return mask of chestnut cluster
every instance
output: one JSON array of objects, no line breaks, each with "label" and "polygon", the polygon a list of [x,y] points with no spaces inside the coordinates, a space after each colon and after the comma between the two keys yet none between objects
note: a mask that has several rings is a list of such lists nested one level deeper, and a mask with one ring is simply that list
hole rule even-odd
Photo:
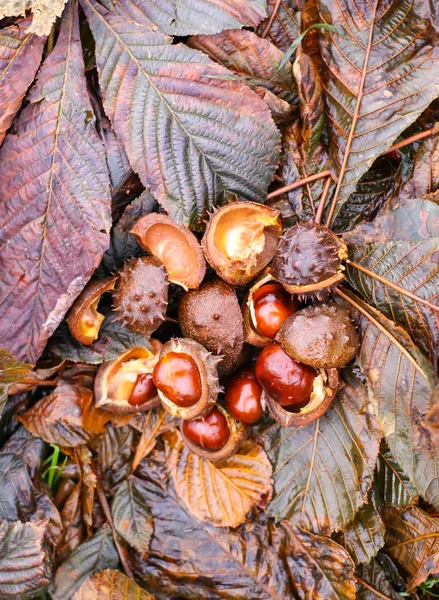
[{"label": "chestnut cluster", "polygon": [[[145,347],[132,348],[100,366],[95,382],[96,403],[116,412],[147,410],[161,403],[165,410],[180,420],[180,429],[185,442],[191,450],[212,461],[224,459],[235,451],[249,427],[260,420],[266,408],[284,426],[301,425],[320,417],[330,405],[337,391],[339,369],[352,360],[358,348],[358,335],[348,313],[339,305],[326,299],[334,286],[344,278],[342,261],[346,258],[346,246],[327,228],[311,223],[299,224],[282,233],[280,212],[267,206],[250,202],[239,202],[221,207],[211,215],[201,242],[194,234],[165,215],[153,213],[139,219],[132,231],[149,256],[129,260],[117,276],[91,282],[72,307],[68,320],[71,333],[83,344],[90,345],[98,338],[103,316],[98,311],[101,295],[113,293],[113,310],[126,327],[145,336]],[[185,292],[178,305],[178,323],[182,336],[160,341],[150,337],[166,319],[169,283],[181,286]],[[216,272],[204,281],[208,264]]]}]

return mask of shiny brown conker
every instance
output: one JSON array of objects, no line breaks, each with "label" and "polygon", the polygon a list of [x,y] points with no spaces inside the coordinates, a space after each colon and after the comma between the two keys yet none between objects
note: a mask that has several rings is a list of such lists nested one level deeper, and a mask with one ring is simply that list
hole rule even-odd
[{"label": "shiny brown conker", "polygon": [[188,354],[177,352],[168,352],[166,355],[161,357],[154,369],[153,376],[154,385],[171,401],[179,407],[188,407],[197,403],[201,396],[202,390],[202,383],[199,369],[194,359]]},{"label": "shiny brown conker", "polygon": [[133,389],[128,399],[128,403],[133,406],[140,405],[148,401],[152,398],[157,394],[157,389],[154,384],[152,374],[150,373],[144,373],[138,375]]},{"label": "shiny brown conker", "polygon": [[267,394],[282,406],[286,407],[303,403],[309,399],[313,390],[314,381],[316,377],[316,371],[308,366],[302,364],[289,357],[278,344],[274,343],[265,347],[260,354],[256,362],[256,375],[258,380]]},{"label": "shiny brown conker", "polygon": [[215,407],[208,415],[203,418],[183,422],[183,432],[187,439],[197,446],[205,450],[216,451],[224,447],[229,439],[230,435],[230,430],[225,416]]},{"label": "shiny brown conker", "polygon": [[297,311],[297,303],[285,289],[278,283],[270,283],[260,287],[254,292],[252,300],[253,304],[253,312],[257,332],[268,338],[273,339],[286,319]]},{"label": "shiny brown conker", "polygon": [[247,368],[235,374],[227,383],[225,387],[225,394],[224,398],[228,411],[235,419],[248,424],[254,423],[260,419],[263,413],[263,409],[261,401],[262,388],[256,377],[255,370],[251,368]]}]

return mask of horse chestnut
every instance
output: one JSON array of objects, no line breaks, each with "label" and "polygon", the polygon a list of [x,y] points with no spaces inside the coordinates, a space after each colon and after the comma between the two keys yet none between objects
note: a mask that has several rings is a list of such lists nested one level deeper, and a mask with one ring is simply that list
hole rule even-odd
[{"label": "horse chestnut", "polygon": [[142,404],[148,401],[152,398],[157,395],[157,390],[153,382],[153,378],[151,373],[144,373],[138,375],[133,389],[128,399],[128,403],[133,406],[137,406]]},{"label": "horse chestnut", "polygon": [[314,381],[316,377],[316,371],[313,369],[294,360],[287,355],[278,344],[274,343],[264,348],[258,358],[256,364],[256,377],[268,395],[279,404],[283,407],[305,403],[309,399],[313,391]]},{"label": "horse chestnut", "polygon": [[261,401],[262,388],[256,377],[254,369],[248,368],[236,373],[227,383],[225,389],[225,401],[228,411],[235,419],[248,424],[254,423],[260,419],[263,413],[263,409]]},{"label": "horse chestnut", "polygon": [[183,422],[183,431],[185,438],[197,446],[206,450],[213,451],[219,450],[225,446],[230,436],[230,430],[225,416],[215,407],[208,415],[203,418]]},{"label": "horse chestnut", "polygon": [[258,333],[273,340],[285,320],[297,310],[297,303],[279,283],[270,283],[262,286],[255,291],[252,298],[255,327]]},{"label": "horse chestnut", "polygon": [[158,361],[153,373],[153,381],[158,390],[176,405],[180,407],[190,407],[197,403],[201,396],[202,388],[200,372],[194,359],[188,354],[177,352],[169,352]]}]

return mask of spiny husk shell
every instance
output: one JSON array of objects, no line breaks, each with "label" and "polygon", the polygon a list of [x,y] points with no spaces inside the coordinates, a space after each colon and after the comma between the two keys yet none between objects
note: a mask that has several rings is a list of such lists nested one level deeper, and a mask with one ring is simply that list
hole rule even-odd
[{"label": "spiny husk shell", "polygon": [[167,308],[169,286],[166,272],[160,260],[155,257],[143,257],[132,259],[125,264],[120,274],[119,281],[113,296],[114,310],[119,313],[119,319],[132,331],[148,336],[152,334],[160,325],[164,321]]},{"label": "spiny husk shell", "polygon": [[341,368],[349,363],[355,356],[359,347],[359,337],[347,310],[332,302],[314,304],[302,309],[289,317],[283,324],[276,336],[276,340],[290,357],[298,361],[315,368]]},{"label": "spiny husk shell", "polygon": [[224,447],[219,450],[211,451],[201,448],[186,437],[183,430],[183,419],[180,424],[180,429],[184,442],[189,449],[195,454],[214,463],[224,460],[228,458],[235,453],[242,442],[247,428],[244,424],[236,420],[222,407],[217,405],[218,410],[225,416],[230,430],[230,435],[228,440]]},{"label": "spiny husk shell", "polygon": [[266,403],[270,412],[274,419],[284,427],[295,427],[308,424],[322,416],[329,408],[337,392],[339,381],[339,374],[337,369],[329,369],[326,371],[322,369],[319,373],[314,382],[314,388],[309,403],[297,412],[291,412],[286,410],[263,390],[262,398]]},{"label": "spiny husk shell", "polygon": [[231,285],[216,277],[205,283],[197,290],[189,292],[181,299],[178,318],[183,335],[198,342],[215,355],[221,355],[222,359],[218,366],[219,377],[225,377],[234,369],[242,351],[244,342],[243,320],[238,300],[235,291]]},{"label": "spiny husk shell", "polygon": [[347,258],[347,245],[326,227],[309,222],[300,222],[288,230],[282,238],[271,266],[271,274],[292,294],[299,294],[305,297],[315,295],[322,296],[323,292],[332,289],[345,278],[343,273],[344,267],[341,262]]},{"label": "spiny husk shell", "polygon": [[[139,244],[149,253],[161,260],[168,274],[169,281],[179,285],[185,289],[197,289],[204,278],[206,270],[206,262],[199,242],[195,235],[187,228],[177,223],[168,215],[156,213],[151,213],[138,220],[131,231],[135,236]],[[153,243],[151,236],[155,230],[156,238],[160,240],[159,244]],[[176,259],[183,261],[180,271],[176,268]]]},{"label": "spiny husk shell", "polygon": [[268,268],[266,268],[261,274],[248,291],[243,303],[242,309],[244,324],[244,341],[247,343],[257,347],[264,347],[273,341],[273,340],[260,334],[253,325],[254,319],[252,315],[253,309],[253,296],[258,289],[267,283],[275,281]]},{"label": "spiny husk shell", "polygon": [[[97,306],[102,295],[107,292],[113,289],[118,277],[107,277],[100,279],[95,279],[91,280],[74,303],[69,313],[67,320],[68,327],[73,337],[83,344],[89,346],[98,338],[86,335],[80,328],[80,322],[86,310],[92,307],[93,304],[96,304],[95,312],[97,313]],[[103,321],[103,315],[101,321]]]},{"label": "spiny husk shell", "polygon": [[203,346],[194,340],[185,338],[173,338],[163,345],[160,355],[160,359],[165,356],[170,352],[184,353],[193,358],[199,370],[202,386],[201,396],[197,403],[188,407],[179,407],[169,399],[159,390],[158,393],[163,406],[172,416],[188,420],[201,417],[209,413],[215,405],[218,395],[221,390],[218,381],[218,364],[221,358],[212,354]]},{"label": "spiny husk shell", "polygon": [[100,366],[97,372],[94,383],[94,389],[96,402],[96,406],[115,413],[133,413],[146,411],[160,404],[160,399],[158,394],[146,402],[140,405],[129,405],[128,400],[118,399],[111,396],[111,380],[124,364],[131,360],[140,359],[144,359],[146,363],[141,373],[152,373],[158,360],[162,344],[157,340],[150,340],[151,348],[149,349],[137,347],[132,348],[124,352],[116,358],[112,360],[103,362]]},{"label": "spiny husk shell", "polygon": [[[206,259],[219,276],[225,281],[233,285],[243,285],[247,283],[266,267],[273,257],[277,249],[282,232],[281,218],[280,211],[259,203],[247,202],[237,202],[223,206],[214,212],[211,216],[201,243]],[[240,256],[238,251],[227,253],[217,245],[223,243],[227,235],[232,236],[228,243],[231,249],[236,244],[241,246],[240,251],[244,252],[247,256]],[[249,239],[244,243],[239,238],[239,228],[248,235]],[[232,234],[235,228],[236,235]]]}]

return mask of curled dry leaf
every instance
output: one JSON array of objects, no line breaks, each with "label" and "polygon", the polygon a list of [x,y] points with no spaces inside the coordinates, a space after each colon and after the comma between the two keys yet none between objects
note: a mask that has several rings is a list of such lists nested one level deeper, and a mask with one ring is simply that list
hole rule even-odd
[{"label": "curled dry leaf", "polygon": [[438,509],[439,506],[439,475],[437,471],[437,462],[439,458],[439,450],[432,443],[425,419],[430,407],[430,396],[434,383],[434,377],[430,365],[405,332],[374,309],[362,302],[359,298],[355,298],[355,302],[374,319],[375,323],[365,317],[361,317],[360,324],[363,340],[359,356],[360,365],[368,381],[370,398],[376,415],[391,453],[419,494]]},{"label": "curled dry leaf", "polygon": [[347,527],[344,532],[337,533],[334,539],[347,550],[356,565],[361,564],[368,564],[383,546],[385,542],[384,538],[385,528],[379,513],[373,503],[372,501],[360,508],[352,522]]},{"label": "curled dry leaf", "polygon": [[135,582],[119,571],[115,570],[105,570],[97,573],[86,580],[72,597],[72,600],[135,600],[153,600],[154,596],[141,589]]},{"label": "curled dry leaf", "polygon": [[323,0],[319,4],[321,22],[331,24],[344,33],[343,37],[330,31],[320,37],[321,51],[326,67],[323,73],[324,86],[326,93],[326,107],[331,137],[330,145],[333,176],[338,183],[334,198],[336,202],[336,214],[355,188],[360,178],[370,167],[375,159],[392,145],[395,139],[414,121],[439,93],[437,72],[439,68],[439,46],[429,42],[436,37],[435,26],[438,17],[435,6],[431,4],[427,7],[423,1],[382,3],[376,1],[369,3],[365,2],[360,5],[353,0],[346,0],[342,2],[327,2]]},{"label": "curled dry leaf", "polygon": [[0,597],[4,600],[32,597],[45,589],[50,583],[51,566],[52,560],[48,547],[45,540],[47,521],[42,521],[34,523],[28,523],[0,521]]},{"label": "curled dry leaf", "polygon": [[152,29],[171,35],[184,36],[194,34],[214,34],[226,29],[240,29],[244,26],[255,27],[266,15],[266,8],[264,0],[198,0],[194,2],[190,0],[124,0],[120,1],[110,0],[105,0],[104,5],[112,12],[129,17],[135,17],[136,22],[143,24]]},{"label": "curled dry leaf", "polygon": [[353,563],[344,549],[333,541],[295,528],[284,521],[277,525],[270,521],[254,519],[234,530],[215,527],[206,522],[200,522],[179,499],[167,474],[166,457],[156,451],[148,464],[139,468],[139,475],[142,479],[142,494],[152,513],[154,521],[154,530],[147,563],[138,559],[134,566],[138,577],[152,588],[159,588],[164,595],[195,600],[224,597],[245,598],[257,598],[261,600],[285,600],[308,599],[311,588],[314,598],[329,600],[355,600],[355,587],[353,577]]},{"label": "curled dry leaf", "polygon": [[[92,0],[82,0],[82,5],[87,16],[95,40],[98,71],[104,98],[104,107],[124,145],[131,163],[144,185],[150,187],[154,196],[175,220],[185,225],[194,224],[205,211],[224,201],[226,192],[257,200],[263,200],[277,163],[279,134],[263,101],[243,83],[211,78],[231,74],[223,67],[216,64],[203,54],[180,44],[172,46],[170,38],[132,20],[111,14]],[[142,125],[144,113],[149,113],[149,128]],[[113,39],[112,45],[107,44],[108,39]]]},{"label": "curled dry leaf", "polygon": [[86,87],[76,4],[72,2],[66,10],[55,48],[42,65],[37,82],[27,97],[29,103],[20,114],[13,133],[8,135],[0,151],[1,216],[0,221],[0,278],[1,284],[0,305],[0,335],[5,346],[20,359],[35,363],[50,336],[97,266],[109,240],[110,216],[109,180],[102,144],[95,130],[93,114]]},{"label": "curled dry leaf", "polygon": [[107,569],[117,569],[119,565],[119,557],[113,539],[110,526],[106,524],[97,530],[93,537],[76,548],[70,555],[67,560],[62,563],[56,571],[53,590],[51,594],[54,600],[65,600],[72,597],[86,579],[95,573]]},{"label": "curled dry leaf", "polygon": [[317,533],[329,533],[344,528],[353,520],[358,509],[367,500],[367,493],[372,483],[374,468],[381,438],[381,432],[377,420],[368,410],[367,389],[349,370],[343,370],[344,385],[337,395],[330,409],[319,419],[307,425],[286,429],[276,424],[267,429],[261,437],[264,447],[273,466],[274,494],[267,514],[276,518],[284,518]]},{"label": "curled dry leaf", "polygon": [[144,558],[146,557],[153,532],[153,522],[151,513],[142,493],[142,482],[131,474],[118,488],[113,498],[111,509],[113,518],[114,526],[119,535]]},{"label": "curled dry leaf", "polygon": [[436,577],[439,575],[439,519],[431,516],[420,508],[416,507],[399,508],[388,506],[383,509],[383,517],[386,527],[386,549],[392,558],[409,576],[408,585],[410,591],[427,579],[430,574]]},{"label": "curled dry leaf", "polygon": [[155,446],[158,436],[171,428],[176,426],[177,420],[173,417],[160,405],[160,406],[141,414],[143,421],[141,427],[141,437],[137,444],[133,460],[132,470],[135,471],[140,462],[152,451]]},{"label": "curled dry leaf", "polygon": [[33,81],[41,61],[45,41],[45,37],[39,37],[26,31],[31,22],[30,17],[0,30],[0,146],[12,122],[14,117],[20,107],[26,91]]},{"label": "curled dry leaf", "polygon": [[230,457],[217,463],[201,458],[192,452],[185,446],[179,431],[176,429],[165,436],[168,454],[168,463],[177,493],[191,512],[200,520],[209,522],[216,526],[227,527],[236,527],[245,521],[246,514],[263,499],[271,496],[271,465],[265,453],[260,446],[251,441],[243,442],[237,452]]}]

